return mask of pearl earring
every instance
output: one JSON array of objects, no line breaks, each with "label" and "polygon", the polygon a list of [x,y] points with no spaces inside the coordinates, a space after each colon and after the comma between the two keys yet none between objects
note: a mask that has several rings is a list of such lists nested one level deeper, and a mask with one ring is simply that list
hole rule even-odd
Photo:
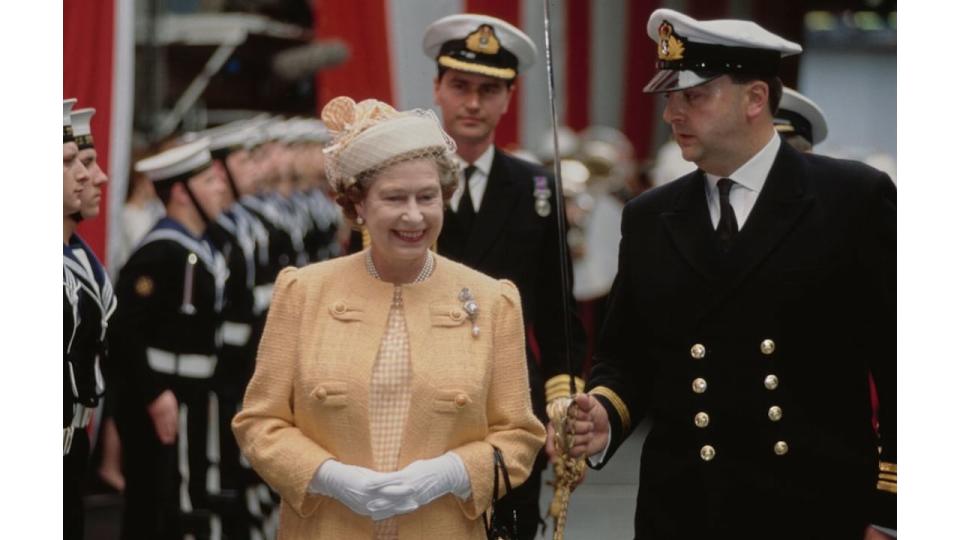
[{"label": "pearl earring", "polygon": [[364,220],[361,216],[357,216],[356,221],[357,225],[363,225],[365,221]]}]

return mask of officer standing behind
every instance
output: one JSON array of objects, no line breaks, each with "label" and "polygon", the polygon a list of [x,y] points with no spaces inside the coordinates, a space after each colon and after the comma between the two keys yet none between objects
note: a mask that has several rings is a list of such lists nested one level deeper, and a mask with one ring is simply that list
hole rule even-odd
[{"label": "officer standing behind", "polygon": [[86,430],[105,388],[99,369],[103,329],[116,303],[108,282],[97,259],[74,233],[81,214],[95,215],[98,207],[93,195],[93,177],[84,165],[74,128],[74,119],[71,113],[76,99],[63,100],[63,203],[64,207],[63,226],[64,371],[63,392],[63,538],[82,538],[84,533],[84,519],[82,494],[90,443]]},{"label": "officer standing behind", "polygon": [[782,98],[774,119],[775,128],[785,142],[802,152],[811,152],[814,146],[820,144],[826,137],[828,133],[828,126],[823,112],[816,103],[802,94],[790,88],[784,88]]},{"label": "officer standing behind", "polygon": [[[663,118],[670,125],[684,157],[700,169],[634,199],[624,210],[618,272],[587,394],[576,397],[580,410],[574,455],[587,454],[592,465],[602,468],[644,416],[653,421],[643,449],[635,524],[636,538],[839,539],[887,538],[875,525],[896,528],[896,190],[888,176],[863,164],[801,153],[781,141],[772,124],[782,85],[777,76],[781,56],[800,53],[801,47],[746,21],[698,21],[668,9],[653,12],[646,30],[658,45],[659,71],[644,91],[668,93]],[[867,371],[874,375],[879,393],[880,437],[872,427]]]},{"label": "officer standing behind", "polygon": [[123,539],[182,538],[186,533],[198,538],[216,537],[222,524],[207,506],[209,454],[217,449],[208,447],[209,408],[215,401],[211,380],[217,365],[217,339],[227,271],[222,255],[216,251],[205,233],[209,224],[221,212],[225,187],[222,178],[213,168],[206,138],[137,162],[135,169],[151,178],[167,213],[147,235],[121,271],[116,288],[121,304],[110,330],[110,343],[118,392],[117,423],[125,451],[124,474],[126,479]]},{"label": "officer standing behind", "polygon": [[[512,97],[517,75],[534,64],[538,53],[531,38],[506,21],[483,15],[463,14],[446,17],[432,23],[425,32],[422,48],[428,57],[437,61],[438,75],[434,82],[434,99],[442,112],[444,129],[457,143],[457,156],[463,170],[459,184],[446,211],[438,245],[439,253],[498,279],[508,278],[519,288],[527,333],[534,336],[539,350],[539,364],[528,339],[527,359],[534,411],[542,421],[546,421],[546,401],[569,393],[569,377],[563,352],[564,324],[562,304],[565,294],[570,307],[571,351],[574,373],[578,375],[584,353],[584,330],[575,312],[571,286],[561,282],[559,233],[554,204],[555,180],[542,168],[509,155],[493,145],[495,130]],[[507,516],[511,509],[517,510],[521,538],[532,538],[541,522],[539,504],[541,473],[547,459],[542,451],[529,479],[497,504],[497,511]],[[567,266],[567,275],[572,275],[570,258],[562,262]]]}]

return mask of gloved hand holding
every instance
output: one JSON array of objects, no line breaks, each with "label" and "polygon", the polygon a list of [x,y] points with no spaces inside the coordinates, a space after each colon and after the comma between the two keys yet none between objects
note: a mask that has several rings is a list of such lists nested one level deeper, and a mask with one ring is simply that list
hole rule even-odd
[{"label": "gloved hand holding", "polygon": [[[386,501],[395,501],[399,498],[407,497],[406,490],[413,492],[409,496],[416,504],[415,508],[406,509],[409,513],[450,492],[462,500],[469,498],[471,491],[469,477],[462,459],[452,451],[435,458],[415,461],[399,471],[388,473],[382,482],[373,484],[374,488],[381,494],[381,500],[374,501],[373,506],[378,507]],[[397,509],[406,505],[394,502],[393,507]]]},{"label": "gloved hand holding", "polygon": [[324,462],[318,469],[308,487],[308,492],[335,498],[359,515],[368,516],[375,520],[380,520],[415,510],[417,505],[412,487],[404,485],[401,479],[392,477],[398,473],[383,473],[359,466],[347,465],[335,460],[331,459]]}]

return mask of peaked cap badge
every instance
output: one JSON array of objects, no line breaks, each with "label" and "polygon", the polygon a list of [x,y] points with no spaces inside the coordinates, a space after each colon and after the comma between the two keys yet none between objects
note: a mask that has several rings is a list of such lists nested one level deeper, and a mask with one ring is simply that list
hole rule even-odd
[{"label": "peaked cap badge", "polygon": [[684,51],[683,39],[673,34],[673,25],[666,21],[663,21],[658,28],[658,32],[660,39],[658,47],[658,56],[660,60],[670,61],[683,60]]},{"label": "peaked cap badge", "polygon": [[492,55],[498,53],[500,48],[500,43],[495,34],[493,27],[487,24],[483,24],[475,31],[468,36],[466,40],[466,46],[468,50],[479,53]]}]

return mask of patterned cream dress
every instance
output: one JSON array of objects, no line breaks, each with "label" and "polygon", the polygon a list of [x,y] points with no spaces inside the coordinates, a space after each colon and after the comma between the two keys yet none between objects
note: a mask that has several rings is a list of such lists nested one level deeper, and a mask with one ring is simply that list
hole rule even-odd
[{"label": "patterned cream dress", "polygon": [[[403,309],[402,286],[395,286],[386,328],[371,375],[369,415],[372,452],[375,471],[390,472],[397,470],[397,463],[412,394],[412,370],[410,358],[409,339]],[[374,540],[398,540],[398,524],[396,518],[374,521]],[[425,265],[415,281],[420,282],[429,276],[433,268],[433,255],[428,255]],[[367,251],[367,270],[375,277],[380,278]]]}]

